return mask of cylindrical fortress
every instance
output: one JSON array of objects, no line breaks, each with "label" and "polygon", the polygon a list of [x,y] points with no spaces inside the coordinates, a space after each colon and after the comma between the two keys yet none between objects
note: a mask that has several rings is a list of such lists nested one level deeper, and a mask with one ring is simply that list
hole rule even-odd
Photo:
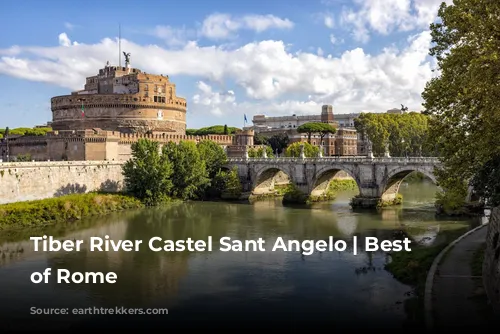
[{"label": "cylindrical fortress", "polygon": [[80,130],[92,128],[100,128],[104,130],[128,133],[162,132],[175,133],[184,135],[186,128],[186,100],[175,95],[175,84],[170,82],[168,76],[147,74],[136,69],[112,66],[107,66],[99,71],[99,75],[87,78],[84,90],[74,92],[70,95],[53,97],[51,103],[53,118],[52,126],[53,130]]}]

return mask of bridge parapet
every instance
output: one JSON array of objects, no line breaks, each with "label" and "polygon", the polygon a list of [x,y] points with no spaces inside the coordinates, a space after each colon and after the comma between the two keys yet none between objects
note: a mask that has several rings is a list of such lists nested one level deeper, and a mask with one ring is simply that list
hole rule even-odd
[{"label": "bridge parapet", "polygon": [[348,163],[393,164],[431,164],[436,165],[440,163],[439,159],[434,157],[390,157],[392,158],[382,157],[373,158],[365,157],[327,157],[307,158],[285,157],[279,157],[277,158],[229,158],[227,163],[267,163],[271,164],[280,163],[312,163],[316,164],[321,163],[327,163],[331,162],[336,163]]}]

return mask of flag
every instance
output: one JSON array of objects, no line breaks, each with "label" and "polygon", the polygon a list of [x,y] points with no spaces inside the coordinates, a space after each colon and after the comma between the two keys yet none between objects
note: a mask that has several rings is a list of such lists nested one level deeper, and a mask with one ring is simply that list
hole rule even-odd
[{"label": "flag", "polygon": [[81,110],[81,114],[83,118],[85,115],[84,109],[84,105],[82,101]]},{"label": "flag", "polygon": [[244,121],[245,123],[248,122],[247,119],[246,114],[244,114]]}]

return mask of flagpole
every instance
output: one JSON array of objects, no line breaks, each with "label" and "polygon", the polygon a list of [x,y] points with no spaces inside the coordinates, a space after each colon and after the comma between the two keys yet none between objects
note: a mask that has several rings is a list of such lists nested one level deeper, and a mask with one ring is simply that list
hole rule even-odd
[{"label": "flagpole", "polygon": [[121,67],[121,24],[119,24],[119,37],[118,41],[119,47],[118,53],[119,51],[119,67]]}]

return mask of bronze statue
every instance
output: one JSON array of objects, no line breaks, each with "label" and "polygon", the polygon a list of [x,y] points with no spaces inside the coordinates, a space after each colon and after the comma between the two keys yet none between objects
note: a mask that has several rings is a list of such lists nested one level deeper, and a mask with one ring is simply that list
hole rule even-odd
[{"label": "bronze statue", "polygon": [[408,107],[407,107],[402,104],[401,105],[401,111],[403,112],[407,112],[408,111]]},{"label": "bronze statue", "polygon": [[126,65],[130,64],[130,55],[132,54],[124,52],[123,53],[125,57],[125,61]]}]

